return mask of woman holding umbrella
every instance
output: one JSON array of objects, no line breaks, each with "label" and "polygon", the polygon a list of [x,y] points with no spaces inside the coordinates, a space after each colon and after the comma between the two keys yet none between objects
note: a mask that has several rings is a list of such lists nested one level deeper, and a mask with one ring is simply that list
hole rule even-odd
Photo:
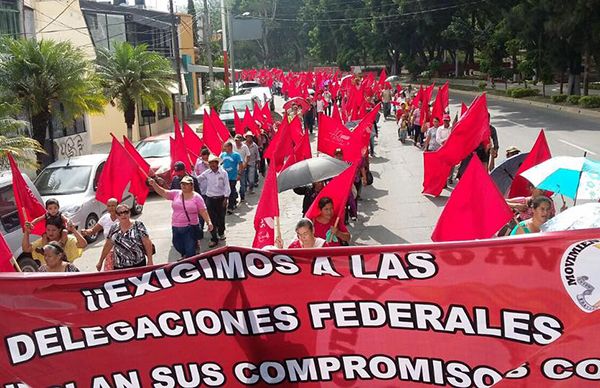
[{"label": "woman holding umbrella", "polygon": [[540,232],[541,225],[545,223],[549,219],[552,206],[552,201],[548,198],[544,196],[537,196],[533,198],[530,206],[533,212],[533,216],[529,219],[519,222],[514,228],[511,233],[511,235],[516,235],[534,233]]},{"label": "woman holding umbrella", "polygon": [[325,239],[329,244],[329,246],[337,246],[348,243],[351,239],[351,235],[344,224],[344,220],[340,220],[339,217],[334,218],[334,209],[333,200],[329,197],[322,197],[317,204],[320,211],[319,215],[312,220],[314,225],[314,235],[319,238]]}]

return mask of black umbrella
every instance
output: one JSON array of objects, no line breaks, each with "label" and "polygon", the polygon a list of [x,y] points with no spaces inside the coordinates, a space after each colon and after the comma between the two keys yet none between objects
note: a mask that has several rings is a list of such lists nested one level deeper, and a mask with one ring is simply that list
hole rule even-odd
[{"label": "black umbrella", "polygon": [[306,185],[319,181],[332,178],[338,175],[350,166],[346,162],[326,156],[320,156],[304,160],[296,163],[281,172],[277,178],[279,192]]},{"label": "black umbrella", "polygon": [[520,153],[507,159],[500,164],[492,170],[491,175],[492,180],[494,181],[502,194],[506,196],[519,168],[529,153]]}]

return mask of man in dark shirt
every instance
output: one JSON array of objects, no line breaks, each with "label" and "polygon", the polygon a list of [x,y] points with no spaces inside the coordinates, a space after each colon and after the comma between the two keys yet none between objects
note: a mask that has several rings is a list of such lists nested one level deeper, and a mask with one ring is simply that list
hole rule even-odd
[{"label": "man in dark shirt", "polygon": [[181,179],[186,176],[190,176],[193,181],[194,192],[195,191],[200,194],[200,189],[198,181],[195,177],[187,173],[186,172],[184,162],[179,161],[174,164],[173,171],[173,176],[171,184],[169,188],[171,190],[181,190]]}]

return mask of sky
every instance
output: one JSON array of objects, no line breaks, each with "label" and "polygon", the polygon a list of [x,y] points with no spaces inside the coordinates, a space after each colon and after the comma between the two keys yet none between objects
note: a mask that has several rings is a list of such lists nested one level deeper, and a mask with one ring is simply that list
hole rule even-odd
[{"label": "sky", "polygon": [[[150,9],[167,12],[169,11],[169,0],[146,0],[146,8]],[[187,11],[187,0],[174,0],[175,7],[177,11]],[[135,4],[135,0],[127,0],[127,4],[133,5]]]}]

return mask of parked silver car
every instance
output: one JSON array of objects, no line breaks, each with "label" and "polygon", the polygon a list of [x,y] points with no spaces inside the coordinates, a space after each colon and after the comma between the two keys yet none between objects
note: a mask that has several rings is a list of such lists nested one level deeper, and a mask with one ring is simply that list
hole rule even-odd
[{"label": "parked silver car", "polygon": [[[14,192],[12,184],[12,174],[8,171],[0,173],[0,232],[1,232],[23,272],[36,272],[38,267],[36,263],[29,254],[22,252],[22,244],[23,232],[20,223],[17,208],[15,203]],[[27,175],[23,174],[22,175],[32,192],[38,199],[41,203],[42,199],[37,190]]]},{"label": "parked silver car", "polygon": [[[57,161],[49,165],[39,174],[34,183],[44,202],[51,197],[59,201],[61,212],[72,221],[79,230],[92,228],[106,210],[106,206],[95,199],[98,180],[107,159],[108,154],[91,154]],[[134,197],[126,190],[123,196],[123,202],[129,205],[133,214],[139,214],[142,210],[142,206],[135,203]],[[94,235],[85,238],[90,242],[94,242],[98,236]]]}]

